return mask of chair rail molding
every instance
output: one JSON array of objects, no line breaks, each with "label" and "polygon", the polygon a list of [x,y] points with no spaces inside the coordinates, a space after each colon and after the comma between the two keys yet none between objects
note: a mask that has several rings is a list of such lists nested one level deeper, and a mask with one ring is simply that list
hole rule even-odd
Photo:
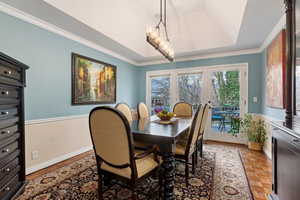
[{"label": "chair rail molding", "polygon": [[83,114],[81,115],[75,115],[65,116],[49,118],[37,119],[31,120],[27,120],[25,121],[25,125],[39,124],[44,123],[59,121],[69,120],[81,118],[88,118],[89,115],[87,114]]}]

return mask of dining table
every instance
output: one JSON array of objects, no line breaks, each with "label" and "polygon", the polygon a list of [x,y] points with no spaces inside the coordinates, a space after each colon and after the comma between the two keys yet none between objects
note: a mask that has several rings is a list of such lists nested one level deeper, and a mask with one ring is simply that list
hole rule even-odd
[{"label": "dining table", "polygon": [[175,198],[174,190],[175,182],[175,157],[174,157],[176,145],[176,141],[180,135],[184,134],[187,129],[191,126],[192,118],[173,118],[169,124],[161,123],[160,119],[156,116],[152,116],[149,118],[140,119],[136,120],[133,120],[131,124],[131,131],[133,135],[135,141],[139,141],[148,144],[157,145],[162,156],[162,162],[164,185],[163,199],[168,200],[174,200]]}]

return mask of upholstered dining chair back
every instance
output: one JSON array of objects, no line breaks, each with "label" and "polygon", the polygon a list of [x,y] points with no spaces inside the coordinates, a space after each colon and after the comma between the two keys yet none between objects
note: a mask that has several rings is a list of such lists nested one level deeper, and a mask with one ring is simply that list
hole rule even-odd
[{"label": "upholstered dining chair back", "polygon": [[130,107],[129,108],[128,104],[124,103],[120,103],[118,104],[117,104],[115,108],[117,109],[124,114],[128,121],[131,122],[133,119],[132,113]]},{"label": "upholstered dining chair back", "polygon": [[201,123],[203,115],[205,108],[205,106],[201,105],[200,105],[197,110],[193,118],[192,124],[190,129],[186,152],[186,154],[190,154],[190,153],[194,152],[195,146],[196,148],[196,143],[198,138],[198,134],[200,130],[201,126]]},{"label": "upholstered dining chair back", "polygon": [[145,103],[141,102],[140,102],[137,107],[138,111],[138,115],[139,119],[148,118],[150,117],[150,115],[147,107]]},{"label": "upholstered dining chair back", "polygon": [[207,123],[208,118],[209,114],[209,110],[211,109],[211,105],[209,104],[205,104],[204,106],[203,115],[200,128],[198,136],[199,139],[203,136]]},{"label": "upholstered dining chair back", "polygon": [[121,112],[116,109],[109,107],[105,106],[101,106],[93,109],[90,113],[89,122],[90,132],[96,155],[103,162],[113,167],[129,167],[133,158],[132,137],[129,124],[125,116]]},{"label": "upholstered dining chair back", "polygon": [[173,112],[175,113],[177,117],[192,117],[193,113],[192,105],[186,102],[179,102],[175,104],[173,108]]}]

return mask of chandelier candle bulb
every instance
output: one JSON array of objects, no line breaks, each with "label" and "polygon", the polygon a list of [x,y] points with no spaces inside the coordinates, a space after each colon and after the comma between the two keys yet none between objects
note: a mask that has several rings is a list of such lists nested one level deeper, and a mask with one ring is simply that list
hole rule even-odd
[{"label": "chandelier candle bulb", "polygon": [[154,40],[154,41],[156,44],[158,46],[163,43],[163,42],[159,36],[157,36]]}]

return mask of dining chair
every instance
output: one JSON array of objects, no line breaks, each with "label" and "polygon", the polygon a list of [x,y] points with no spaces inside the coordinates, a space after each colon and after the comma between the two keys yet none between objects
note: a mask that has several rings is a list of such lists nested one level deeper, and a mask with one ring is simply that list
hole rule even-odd
[{"label": "dining chair", "polygon": [[192,117],[193,113],[193,110],[192,105],[186,102],[179,102],[175,104],[173,108],[173,113],[176,114],[177,117]]},{"label": "dining chair", "polygon": [[139,119],[144,118],[149,118],[150,116],[148,109],[145,103],[141,102],[137,105],[138,117]]},{"label": "dining chair", "polygon": [[203,139],[205,131],[207,124],[209,114],[209,110],[213,107],[209,104],[205,104],[204,107],[202,115],[201,123],[197,139],[196,149],[197,148],[195,155],[195,164],[197,167],[198,163],[198,152],[199,152],[201,157],[203,157]]},{"label": "dining chair", "polygon": [[[99,187],[98,191],[100,199],[103,199],[102,183],[103,175],[109,176],[121,181],[125,181],[132,191],[132,196],[135,200],[135,185],[141,180],[157,172],[160,166],[160,163],[156,156],[156,149],[151,149],[147,151],[135,151],[133,141],[133,136],[127,119],[121,112],[114,108],[106,106],[95,107],[90,113],[89,118],[89,125],[90,133],[95,153],[99,177],[98,181]],[[159,175],[159,188],[161,184],[161,179]]]},{"label": "dining chair", "polygon": [[[185,118],[192,117],[193,113],[193,109],[191,104],[182,101],[175,104],[173,108],[173,113],[176,114],[176,117],[183,117]],[[189,130],[186,130],[178,139],[178,143],[186,144],[185,143],[187,142],[188,138],[188,136]]]},{"label": "dining chair", "polygon": [[133,121],[133,117],[132,112],[128,104],[126,103],[118,103],[115,107],[116,109],[123,113],[129,122],[132,122]]},{"label": "dining chair", "polygon": [[[193,118],[191,126],[189,130],[188,139],[186,143],[184,144],[180,143],[176,144],[175,157],[177,160],[185,163],[185,172],[186,186],[188,186],[189,172],[189,165],[192,165],[192,172],[195,173],[196,161],[197,142],[199,131],[200,133],[202,119],[205,108],[205,106],[200,105],[197,110]],[[190,158],[192,158],[192,163],[189,163]]]},{"label": "dining chair", "polygon": [[[124,103],[119,103],[114,107],[118,110],[123,113],[129,122],[129,123],[133,121],[133,116],[130,108],[128,104]],[[135,141],[134,144],[135,148],[143,150],[151,148],[152,146],[148,144],[138,141]]]}]

